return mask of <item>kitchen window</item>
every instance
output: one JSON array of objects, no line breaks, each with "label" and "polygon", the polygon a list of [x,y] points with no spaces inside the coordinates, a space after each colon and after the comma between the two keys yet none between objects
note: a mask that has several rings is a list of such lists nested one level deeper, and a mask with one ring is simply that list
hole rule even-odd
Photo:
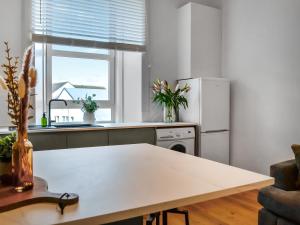
[{"label": "kitchen window", "polygon": [[[81,105],[74,102],[79,98],[95,94],[95,98],[100,107],[96,113],[96,122],[104,122],[125,121],[134,118],[126,116],[128,108],[132,109],[134,104],[140,112],[140,94],[134,94],[132,88],[136,82],[135,92],[141,93],[141,78],[141,52],[146,51],[146,0],[138,0],[123,1],[117,0],[96,0],[92,1],[80,0],[73,1],[65,0],[31,0],[31,39],[35,46],[35,65],[39,73],[39,77],[43,76],[36,89],[35,106],[37,124],[43,112],[48,112],[47,105],[50,99],[54,98],[67,100],[69,106],[57,102],[53,102],[51,117],[58,122],[74,122],[83,120]],[[136,113],[139,119],[141,113]],[[136,52],[133,56],[129,52]],[[127,85],[129,79],[133,81]]]},{"label": "kitchen window", "polygon": [[51,115],[51,119],[57,122],[81,122],[83,119],[83,113],[81,109],[81,104],[78,104],[78,99],[83,99],[87,96],[93,96],[100,108],[95,112],[96,120],[100,122],[109,122],[114,121],[114,80],[115,76],[114,69],[114,51],[110,50],[102,49],[45,44],[35,44],[36,58],[36,65],[40,72],[44,71],[43,82],[40,82],[40,89],[44,95],[42,100],[45,110],[50,99],[62,99],[67,101],[68,107],[58,102],[53,102]]}]

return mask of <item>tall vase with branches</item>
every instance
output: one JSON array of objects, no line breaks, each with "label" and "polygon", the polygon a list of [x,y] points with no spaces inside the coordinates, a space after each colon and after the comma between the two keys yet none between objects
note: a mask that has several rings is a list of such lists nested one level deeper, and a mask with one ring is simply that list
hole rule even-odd
[{"label": "tall vase with branches", "polygon": [[188,92],[189,92],[190,88],[187,84],[183,87],[181,88],[178,83],[173,91],[171,87],[166,80],[160,81],[159,79],[155,81],[154,80],[152,88],[154,96],[153,97],[153,101],[158,103],[164,107],[164,122],[174,122],[177,120],[176,115],[178,111],[181,106],[185,109],[188,107],[188,102],[185,96],[183,95]]},{"label": "tall vase with branches", "polygon": [[31,117],[29,114],[29,109],[32,108],[30,101],[30,90],[36,86],[37,76],[35,68],[32,65],[33,50],[31,46],[25,51],[21,72],[19,76],[17,76],[18,64],[18,58],[11,57],[9,47],[7,42],[5,42],[6,50],[6,62],[2,66],[4,73],[4,77],[0,79],[0,84],[2,88],[8,91],[8,115],[10,116],[12,124],[16,125],[17,133],[17,137],[16,141],[13,145],[12,152],[12,173],[13,183],[16,187],[16,190],[21,192],[33,188],[33,181],[32,154],[33,148],[31,143],[28,139],[28,121]]}]

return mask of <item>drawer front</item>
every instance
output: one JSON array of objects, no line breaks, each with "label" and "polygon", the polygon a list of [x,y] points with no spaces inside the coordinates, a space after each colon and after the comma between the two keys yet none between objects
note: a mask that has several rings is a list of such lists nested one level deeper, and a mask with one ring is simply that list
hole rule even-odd
[{"label": "drawer front", "polygon": [[67,142],[68,148],[73,148],[88,147],[103,146],[107,146],[108,144],[108,132],[106,131],[82,131],[80,132],[72,132],[68,133],[67,138]]},{"label": "drawer front", "polygon": [[46,150],[57,149],[63,149],[67,148],[67,139],[66,134],[62,133],[30,133],[29,135],[29,139],[32,143],[33,145],[34,151]]},{"label": "drawer front", "polygon": [[142,128],[138,129],[131,129],[117,130],[113,130],[109,131],[109,145],[114,145],[131,144],[144,143],[155,144],[155,129],[153,128]]}]

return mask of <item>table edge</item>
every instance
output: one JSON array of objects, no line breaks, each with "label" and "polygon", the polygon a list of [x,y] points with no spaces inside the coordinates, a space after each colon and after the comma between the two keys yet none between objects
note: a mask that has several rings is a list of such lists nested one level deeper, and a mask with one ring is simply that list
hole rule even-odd
[{"label": "table edge", "polygon": [[252,190],[260,189],[264,187],[269,186],[274,184],[274,178],[270,178],[270,179],[258,182],[251,184],[226,189],[205,194],[198,195],[166,202],[137,208],[109,214],[94,217],[86,218],[74,221],[70,221],[56,224],[63,225],[79,225],[83,224],[88,225],[96,225],[109,223],[127,219],[152,213],[162,211],[173,208],[185,206],[207,201],[240,193]]}]

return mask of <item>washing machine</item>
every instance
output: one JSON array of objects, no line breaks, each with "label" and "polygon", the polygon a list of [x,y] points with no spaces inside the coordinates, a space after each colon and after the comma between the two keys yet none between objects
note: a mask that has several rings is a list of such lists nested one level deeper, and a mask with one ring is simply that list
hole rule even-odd
[{"label": "washing machine", "polygon": [[160,128],[156,129],[156,145],[162,147],[176,151],[189,154],[191,155],[195,155],[195,128],[193,127],[185,127],[183,128]]}]

